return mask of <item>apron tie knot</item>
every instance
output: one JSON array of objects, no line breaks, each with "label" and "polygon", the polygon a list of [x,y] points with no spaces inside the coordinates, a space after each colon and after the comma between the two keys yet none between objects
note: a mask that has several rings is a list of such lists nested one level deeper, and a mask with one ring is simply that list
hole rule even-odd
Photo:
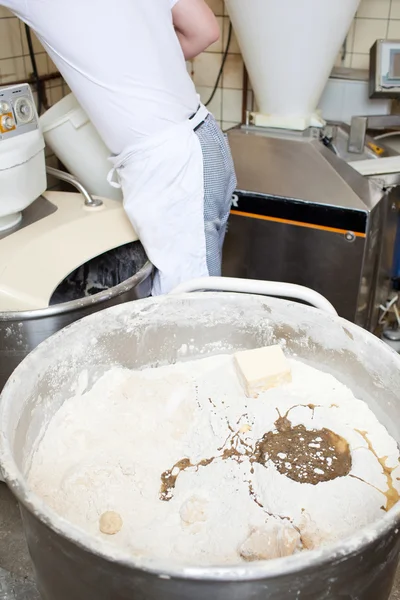
[{"label": "apron tie knot", "polygon": [[[107,182],[114,188],[119,189],[121,188],[121,184],[119,180],[117,168],[113,167],[109,172],[107,176]],[[115,175],[118,179],[118,181],[117,182],[114,178]]]}]

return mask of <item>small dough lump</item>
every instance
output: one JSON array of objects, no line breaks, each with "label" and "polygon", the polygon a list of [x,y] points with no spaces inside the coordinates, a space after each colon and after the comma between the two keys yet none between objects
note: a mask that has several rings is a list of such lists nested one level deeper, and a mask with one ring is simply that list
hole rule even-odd
[{"label": "small dough lump", "polygon": [[193,496],[186,500],[183,504],[180,509],[180,517],[184,524],[189,525],[201,522],[207,522],[207,505],[208,503],[206,499],[197,497],[198,496]]},{"label": "small dough lump", "polygon": [[240,555],[244,560],[249,561],[267,560],[289,556],[301,549],[301,542],[300,535],[289,522],[279,521],[271,517],[263,527],[253,529],[248,537],[240,548]]},{"label": "small dough lump", "polygon": [[100,531],[104,534],[109,535],[114,535],[118,533],[122,529],[123,523],[122,519],[119,513],[112,511],[107,511],[101,515],[100,519],[99,524]]}]

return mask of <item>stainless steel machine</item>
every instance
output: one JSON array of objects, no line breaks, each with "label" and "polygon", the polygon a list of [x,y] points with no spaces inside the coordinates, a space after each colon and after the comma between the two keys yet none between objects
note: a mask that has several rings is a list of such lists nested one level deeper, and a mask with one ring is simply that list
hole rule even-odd
[{"label": "stainless steel machine", "polygon": [[234,198],[225,246],[224,274],[230,276],[291,282],[307,286],[321,293],[331,301],[340,315],[372,331],[378,321],[379,305],[385,302],[390,288],[392,260],[397,227],[399,200],[397,181],[389,181],[388,176],[368,179],[362,176],[324,145],[317,130],[308,130],[304,133],[261,131],[257,128],[248,127],[231,131],[229,137],[238,177],[238,190]]},{"label": "stainless steel machine", "polygon": [[252,0],[250,9],[244,15],[241,0],[227,0],[226,4],[250,75],[258,110],[250,115],[249,123],[229,131],[229,139],[238,177],[238,189],[234,198],[225,247],[224,275],[238,277],[284,281],[305,285],[321,293],[331,301],[340,315],[372,331],[378,322],[379,305],[385,302],[389,293],[399,205],[400,157],[396,152],[376,143],[364,133],[361,150],[356,153],[350,148],[356,129],[343,124],[326,124],[315,109],[359,2],[344,0],[320,5],[312,0],[290,4]]}]

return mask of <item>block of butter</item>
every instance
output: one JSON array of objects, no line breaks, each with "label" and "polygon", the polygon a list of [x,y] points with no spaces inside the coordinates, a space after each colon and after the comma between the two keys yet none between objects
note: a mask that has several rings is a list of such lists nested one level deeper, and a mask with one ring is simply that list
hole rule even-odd
[{"label": "block of butter", "polygon": [[247,397],[252,398],[257,398],[260,393],[269,389],[286,383],[290,383],[292,379],[290,365],[283,352],[280,346],[275,345],[251,350],[238,352],[234,356],[234,364],[240,381]]}]

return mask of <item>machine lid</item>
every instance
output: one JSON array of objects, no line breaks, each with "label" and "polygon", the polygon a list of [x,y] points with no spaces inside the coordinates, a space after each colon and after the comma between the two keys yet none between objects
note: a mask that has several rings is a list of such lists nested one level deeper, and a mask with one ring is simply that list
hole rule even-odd
[{"label": "machine lid", "polygon": [[[113,249],[138,240],[138,238],[127,217],[121,202],[102,198],[103,202],[101,207],[85,207],[82,194],[61,192],[46,192],[44,196],[46,203],[40,202],[38,208],[44,216],[39,219],[32,217],[34,206],[30,207],[30,223],[24,227],[24,217],[20,229],[0,240],[0,312],[35,310],[48,307],[54,290],[73,271],[90,260]],[[49,210],[47,203],[53,204],[54,210]]]},{"label": "machine lid", "polygon": [[228,135],[238,180],[237,189],[241,191],[281,198],[286,198],[319,205],[357,211],[370,212],[377,204],[383,196],[383,191],[375,182],[363,177],[323,145],[319,140],[304,136],[289,134],[281,136],[265,132],[260,128],[243,128],[231,129]]},{"label": "machine lid", "polygon": [[226,0],[226,4],[250,78],[255,95],[259,113],[255,115],[254,123],[266,126],[296,129],[305,129],[309,126],[323,123],[315,111],[339,51],[349,29],[361,0]]}]

